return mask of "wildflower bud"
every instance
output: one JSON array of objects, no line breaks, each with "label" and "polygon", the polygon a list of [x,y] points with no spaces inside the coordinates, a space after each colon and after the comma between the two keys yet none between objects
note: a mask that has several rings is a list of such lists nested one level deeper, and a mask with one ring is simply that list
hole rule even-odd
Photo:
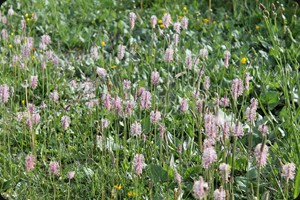
[{"label": "wildflower bud", "polygon": [[235,101],[239,96],[243,94],[243,91],[244,89],[242,80],[238,78],[237,78],[233,80],[232,83],[232,89],[231,87],[232,92],[232,96]]},{"label": "wildflower bud", "polygon": [[207,114],[205,114],[204,119],[205,133],[208,137],[209,138],[215,139],[217,136],[217,130],[216,117],[211,113]]},{"label": "wildflower bud", "polygon": [[63,116],[61,119],[61,123],[64,130],[65,128],[65,130],[69,127],[70,123],[70,117],[66,116]]},{"label": "wildflower bud", "polygon": [[210,84],[210,78],[207,76],[205,76],[204,84],[204,88],[207,92],[209,90]]},{"label": "wildflower bud", "polygon": [[221,163],[219,166],[219,171],[224,182],[228,182],[229,181],[230,173],[231,169],[230,171],[230,165],[229,165],[225,163]]},{"label": "wildflower bud", "polygon": [[105,77],[107,75],[107,71],[103,68],[97,67],[97,70],[96,71],[99,77]]},{"label": "wildflower bud", "polygon": [[153,15],[152,17],[151,15],[151,23],[152,29],[154,29],[157,23],[157,17]]},{"label": "wildflower bud", "polygon": [[118,59],[121,60],[124,58],[125,50],[126,47],[124,45],[120,44],[118,47]]},{"label": "wildflower bud", "polygon": [[289,163],[282,166],[282,176],[286,178],[287,181],[292,180],[294,179],[295,175],[295,173],[296,167],[294,163]]},{"label": "wildflower bud", "polygon": [[242,125],[238,120],[233,127],[232,130],[232,132],[233,136],[237,137],[241,137],[244,136],[243,127]]},{"label": "wildflower bud", "polygon": [[208,183],[204,181],[202,176],[200,176],[199,180],[194,182],[193,189],[193,194],[196,199],[201,199],[205,198],[206,194],[207,196],[208,187]]},{"label": "wildflower bud", "polygon": [[178,46],[179,40],[179,35],[178,34],[174,34],[173,37],[174,42],[174,46]]},{"label": "wildflower bud", "polygon": [[137,137],[141,135],[142,131],[142,128],[140,123],[138,122],[134,122],[131,126],[130,131],[132,135]]},{"label": "wildflower bud", "polygon": [[181,25],[184,30],[187,30],[188,26],[188,18],[184,16],[181,21]]},{"label": "wildflower bud", "polygon": [[155,124],[159,122],[161,119],[161,112],[160,112],[156,110],[152,111],[150,113],[150,121]]},{"label": "wildflower bud", "polygon": [[174,31],[179,34],[180,32],[181,25],[180,22],[176,22],[175,24],[174,22],[173,28],[174,26]]},{"label": "wildflower bud", "polygon": [[248,72],[246,73],[245,82],[245,89],[248,90],[249,88],[249,81],[251,80],[250,73]]},{"label": "wildflower bud", "polygon": [[193,69],[192,68],[192,56],[188,53],[187,52],[185,61],[186,65],[186,68],[189,70]]},{"label": "wildflower bud", "polygon": [[144,163],[144,156],[141,154],[136,154],[133,161],[133,167],[135,171],[135,173],[139,176],[141,176],[142,175],[142,171]]},{"label": "wildflower bud", "polygon": [[203,110],[203,100],[199,99],[196,103],[197,111],[200,115],[201,114]]},{"label": "wildflower bud", "polygon": [[58,175],[59,175],[59,163],[55,161],[51,161],[49,165],[50,169],[49,167],[49,171],[51,174]]},{"label": "wildflower bud", "polygon": [[224,65],[227,69],[229,65],[230,52],[229,51],[225,51],[224,54]]},{"label": "wildflower bud", "polygon": [[91,57],[95,59],[96,60],[98,60],[100,57],[98,51],[98,47],[96,46],[92,46],[90,50]]},{"label": "wildflower bud", "polygon": [[160,77],[159,72],[155,71],[154,70],[151,74],[151,83],[155,86],[159,84],[159,79]]},{"label": "wildflower bud", "polygon": [[226,192],[223,188],[222,185],[220,188],[215,190],[213,196],[214,194],[214,200],[226,200]]},{"label": "wildflower bud", "polygon": [[268,132],[268,128],[267,125],[263,124],[261,124],[261,126],[260,124],[258,130],[263,134],[261,135],[266,136]]},{"label": "wildflower bud", "polygon": [[27,155],[25,159],[25,166],[27,171],[33,170],[35,165],[35,159],[33,155]]},{"label": "wildflower bud", "polygon": [[40,121],[40,117],[39,113],[35,113],[32,115],[32,119],[34,124],[38,124]]},{"label": "wildflower bud", "polygon": [[69,181],[75,177],[75,171],[72,171],[68,172],[68,177]]},{"label": "wildflower bud", "polygon": [[38,76],[31,76],[30,84],[32,88],[32,89],[36,89],[36,88],[38,84]]},{"label": "wildflower bud", "polygon": [[9,87],[5,84],[1,85],[0,86],[0,99],[2,103],[6,103],[8,100],[10,95],[9,94]]},{"label": "wildflower bud", "polygon": [[181,112],[186,113],[188,110],[188,99],[182,99],[180,103],[180,108]]},{"label": "wildflower bud", "polygon": [[151,104],[151,99],[152,97],[150,92],[148,91],[144,91],[141,95],[140,106],[142,109],[146,109],[150,108]]},{"label": "wildflower bud", "polygon": [[212,163],[214,163],[217,159],[217,154],[213,146],[206,148],[204,148],[203,153],[202,160],[202,164],[203,168],[207,169],[208,168],[210,167]]},{"label": "wildflower bud", "polygon": [[132,115],[132,111],[134,107],[134,101],[127,101],[126,104],[125,108],[126,114],[127,116],[131,116]]},{"label": "wildflower bud", "polygon": [[167,61],[169,63],[173,61],[173,57],[174,51],[172,47],[171,46],[167,48],[165,54],[165,61]]},{"label": "wildflower bud", "polygon": [[59,96],[58,92],[55,90],[54,91],[50,93],[50,98],[52,102],[58,102]]},{"label": "wildflower bud", "polygon": [[117,96],[113,99],[112,100],[112,104],[114,109],[116,113],[121,114],[122,108],[123,108],[122,103],[122,99],[118,96]]},{"label": "wildflower bud", "polygon": [[207,49],[200,49],[200,53],[199,53],[202,58],[205,59],[208,57],[208,53]]},{"label": "wildflower bud", "polygon": [[261,143],[259,144],[255,147],[255,150],[256,162],[259,167],[264,167],[267,163],[268,147],[267,145],[263,145],[263,147]]},{"label": "wildflower bud", "polygon": [[7,16],[11,16],[14,15],[14,11],[11,5],[10,7],[7,14],[9,15]]},{"label": "wildflower bud", "polygon": [[166,28],[168,28],[170,24],[171,19],[171,15],[169,13],[165,13],[167,14],[164,14],[163,19],[163,23]]},{"label": "wildflower bud", "polygon": [[130,29],[132,30],[133,29],[135,24],[136,14],[132,12],[129,14],[130,22]]},{"label": "wildflower bud", "polygon": [[123,89],[125,90],[129,90],[131,87],[131,81],[126,79],[126,80],[123,81]]},{"label": "wildflower bud", "polygon": [[160,137],[163,138],[165,133],[166,129],[162,124],[160,124],[158,129],[160,134]]},{"label": "wildflower bud", "polygon": [[42,37],[41,35],[41,40],[43,44],[48,45],[51,43],[51,37],[48,35],[43,35]]}]

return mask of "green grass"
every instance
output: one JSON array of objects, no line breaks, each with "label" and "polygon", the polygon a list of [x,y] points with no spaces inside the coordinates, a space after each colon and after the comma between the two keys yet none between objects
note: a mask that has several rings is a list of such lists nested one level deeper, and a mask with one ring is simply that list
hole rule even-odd
[{"label": "green grass", "polygon": [[[171,1],[85,1],[81,0],[45,1],[7,1],[1,8],[2,15],[7,17],[7,23],[1,23],[0,52],[0,86],[9,86],[9,97],[7,102],[3,102],[3,94],[0,95],[0,192],[6,199],[195,199],[194,188],[201,175],[208,186],[205,199],[214,199],[214,191],[222,186],[228,199],[293,199],[299,194],[300,175],[299,170],[300,141],[299,70],[300,53],[298,48],[300,39],[299,10],[297,4],[291,1],[280,1],[273,4],[269,0],[262,1],[263,7],[256,1],[179,1],[175,3]],[[210,137],[207,127],[207,117],[210,112],[217,120],[215,130],[217,136],[213,145],[217,157],[207,168],[203,167],[204,150]],[[232,95],[232,80],[240,78],[244,86],[247,72],[251,78],[248,86],[236,100]],[[266,165],[259,167],[256,161],[255,148],[260,143],[267,145],[269,150]],[[188,29],[180,31],[178,46],[173,45],[174,23],[181,20],[184,15],[189,19]],[[150,20],[153,14],[161,21],[165,13],[170,13],[172,19],[170,28],[161,28],[163,35],[159,30],[160,22],[152,30]],[[112,100],[112,109],[106,109],[103,97],[109,93],[113,98],[120,97],[122,108],[118,113]],[[294,163],[296,167],[294,180],[285,181],[282,166],[288,163]],[[140,106],[142,99],[140,92],[142,87],[151,93],[150,108],[144,109]],[[253,98],[257,99],[258,107],[255,111],[256,119],[251,123],[247,118],[247,110]],[[137,154],[144,154],[144,164],[140,176],[135,172],[134,159]],[[220,163],[229,163],[231,170],[229,180],[225,181],[219,170]],[[26,155],[33,155],[35,163],[33,170],[26,170]],[[141,136],[133,136],[131,128],[134,122],[141,123]],[[42,35],[50,35],[51,42],[44,51],[40,45]],[[235,137],[233,128],[238,121],[243,127],[243,137]],[[167,47],[173,47],[174,59],[169,63],[164,60]],[[159,123],[151,123],[151,113],[154,109],[162,113]],[[59,174],[55,175],[48,169],[51,161],[59,162]],[[160,73],[159,85],[152,85],[151,74],[154,70]],[[137,16],[134,29],[130,29],[129,12],[134,12]],[[124,59],[118,59],[118,45],[126,45]],[[192,62],[199,61],[189,70],[186,66],[186,55],[192,56]],[[222,124],[226,121],[231,128],[228,138],[224,136]],[[228,97],[229,107],[224,107],[215,103],[223,97]],[[64,129],[61,120],[64,115],[70,117],[70,126]],[[183,99],[188,99],[188,112],[182,112],[180,105]],[[224,53],[227,49],[230,53],[229,66],[224,67]],[[262,123],[268,127],[268,134],[264,137],[258,128]],[[106,77],[97,76],[97,67],[103,68],[108,72]],[[38,76],[38,86],[32,89],[31,76]],[[128,115],[126,107],[130,101],[134,102],[132,113]],[[28,58],[24,53],[30,41],[31,36],[34,41],[28,52]],[[201,58],[200,49],[208,50],[208,58]],[[97,47],[98,57],[92,57],[91,47]],[[58,101],[53,101],[50,94],[58,91]],[[40,121],[33,124],[33,115],[39,113]],[[11,4],[15,12],[12,17],[7,14]],[[124,89],[124,79],[131,82],[130,88]],[[70,181],[67,174],[75,170],[75,177]],[[103,118],[109,121],[108,127],[103,128]],[[20,35],[21,43],[15,44],[16,35]],[[26,20],[26,28],[22,29],[21,19]],[[176,179],[177,173],[181,175],[181,183]],[[202,111],[198,111],[200,99],[202,103]],[[31,104],[35,106],[34,111],[30,111]]]}]

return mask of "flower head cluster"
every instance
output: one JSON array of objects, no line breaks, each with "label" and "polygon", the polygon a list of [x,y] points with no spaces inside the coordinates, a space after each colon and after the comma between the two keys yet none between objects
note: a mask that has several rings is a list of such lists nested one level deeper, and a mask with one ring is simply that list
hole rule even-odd
[{"label": "flower head cluster", "polygon": [[253,123],[255,121],[256,117],[256,113],[258,104],[258,100],[254,98],[251,99],[251,103],[250,105],[246,110],[246,115],[247,121]]},{"label": "flower head cluster", "polygon": [[136,14],[132,12],[131,11],[129,15],[130,21],[130,29],[132,30],[133,29],[135,24]]},{"label": "flower head cluster", "polygon": [[193,194],[196,199],[202,199],[206,196],[208,189],[208,183],[204,181],[202,176],[200,176],[199,180],[194,182],[193,189]]},{"label": "flower head cluster", "polygon": [[6,103],[8,101],[9,97],[9,87],[5,84],[1,85],[0,86],[0,100],[2,103]]},{"label": "flower head cluster", "polygon": [[27,155],[25,159],[25,166],[27,171],[29,171],[33,169],[34,169],[35,161],[35,159],[33,155]]},{"label": "flower head cluster", "polygon": [[289,180],[293,180],[295,176],[295,173],[296,167],[294,163],[290,163],[283,165],[282,170],[282,176],[285,177],[287,181]]},{"label": "flower head cluster", "polygon": [[157,111],[159,110],[153,110],[155,111],[151,111],[150,114],[150,118],[151,122],[155,124],[159,122],[161,119],[161,112]]},{"label": "flower head cluster", "polygon": [[217,154],[213,146],[207,148],[204,148],[203,152],[202,163],[203,168],[207,169],[208,168],[210,167],[212,163],[214,163],[217,159]]},{"label": "flower head cluster", "polygon": [[268,147],[267,145],[263,145],[263,147],[261,143],[259,144],[255,147],[255,150],[256,162],[259,167],[264,167],[267,163]]},{"label": "flower head cluster", "polygon": [[49,167],[49,171],[51,174],[58,175],[59,175],[59,163],[55,161],[51,161],[49,165],[50,169]]},{"label": "flower head cluster", "polygon": [[63,116],[61,119],[61,124],[64,130],[68,129],[68,128],[70,124],[70,117],[68,116]]},{"label": "flower head cluster", "polygon": [[166,13],[165,15],[164,13],[163,20],[164,27],[168,28],[170,24],[171,20],[171,15],[168,13]]},{"label": "flower head cluster", "polygon": [[133,136],[140,136],[142,132],[142,128],[140,123],[138,122],[134,122],[131,126],[130,131]]},{"label": "flower head cluster", "polygon": [[233,80],[232,81],[232,89],[231,87],[232,92],[232,96],[235,101],[239,96],[241,96],[243,93],[244,89],[242,80],[238,78],[237,78]]},{"label": "flower head cluster", "polygon": [[138,176],[142,175],[142,171],[144,164],[144,158],[143,154],[136,154],[133,161],[133,167],[135,172]]}]

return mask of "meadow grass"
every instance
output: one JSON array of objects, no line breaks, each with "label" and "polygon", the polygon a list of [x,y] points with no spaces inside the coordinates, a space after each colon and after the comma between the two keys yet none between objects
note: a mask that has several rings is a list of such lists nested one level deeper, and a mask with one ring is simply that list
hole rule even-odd
[{"label": "meadow grass", "polygon": [[299,51],[300,29],[298,4],[290,1],[279,1],[275,3],[268,1],[208,1],[184,0],[176,2],[164,0],[146,1],[113,0],[93,1],[74,0],[52,1],[7,1],[1,8],[1,20],[0,115],[0,194],[8,199],[293,199],[299,195],[300,189],[299,157],[300,153],[299,61],[300,57]]}]

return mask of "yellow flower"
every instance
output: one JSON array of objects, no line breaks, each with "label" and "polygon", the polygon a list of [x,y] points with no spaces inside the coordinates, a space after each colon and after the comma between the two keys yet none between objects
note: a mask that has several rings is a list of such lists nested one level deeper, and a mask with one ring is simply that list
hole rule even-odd
[{"label": "yellow flower", "polygon": [[35,58],[35,56],[33,54],[32,57],[31,57],[33,61]]},{"label": "yellow flower", "polygon": [[247,62],[247,58],[246,57],[242,57],[241,59],[241,63],[244,64]]},{"label": "yellow flower", "polygon": [[29,18],[27,17],[29,16],[27,12],[25,15],[26,18]]},{"label": "yellow flower", "polygon": [[205,18],[201,21],[203,21],[203,23],[209,23],[209,19],[207,18]]},{"label": "yellow flower", "polygon": [[160,18],[158,21],[158,24],[162,24],[163,22]]},{"label": "yellow flower", "polygon": [[105,41],[102,41],[101,44],[103,46],[107,45],[106,44]]},{"label": "yellow flower", "polygon": [[130,197],[136,197],[136,192],[129,192],[126,194]]},{"label": "yellow flower", "polygon": [[159,25],[161,29],[164,29],[166,27],[162,24]]},{"label": "yellow flower", "polygon": [[43,50],[40,50],[40,53],[43,53]]},{"label": "yellow flower", "polygon": [[12,44],[7,45],[10,47],[8,48],[12,48]]},{"label": "yellow flower", "polygon": [[117,68],[118,67],[114,65],[110,67],[112,68],[113,69]]},{"label": "yellow flower", "polygon": [[23,106],[25,104],[25,100],[23,100],[21,102]]},{"label": "yellow flower", "polygon": [[14,33],[11,33],[11,36],[14,36]]},{"label": "yellow flower", "polygon": [[185,5],[183,8],[184,11],[187,11],[187,7]]},{"label": "yellow flower", "polygon": [[119,185],[114,185],[114,188],[118,190],[120,190],[122,188],[121,184]]},{"label": "yellow flower", "polygon": [[261,26],[257,25],[255,26],[256,30],[259,30],[261,28],[259,27]]},{"label": "yellow flower", "polygon": [[178,20],[181,21],[182,20],[182,16],[178,16]]},{"label": "yellow flower", "polygon": [[30,20],[30,18],[27,17],[26,20],[28,23]]}]

